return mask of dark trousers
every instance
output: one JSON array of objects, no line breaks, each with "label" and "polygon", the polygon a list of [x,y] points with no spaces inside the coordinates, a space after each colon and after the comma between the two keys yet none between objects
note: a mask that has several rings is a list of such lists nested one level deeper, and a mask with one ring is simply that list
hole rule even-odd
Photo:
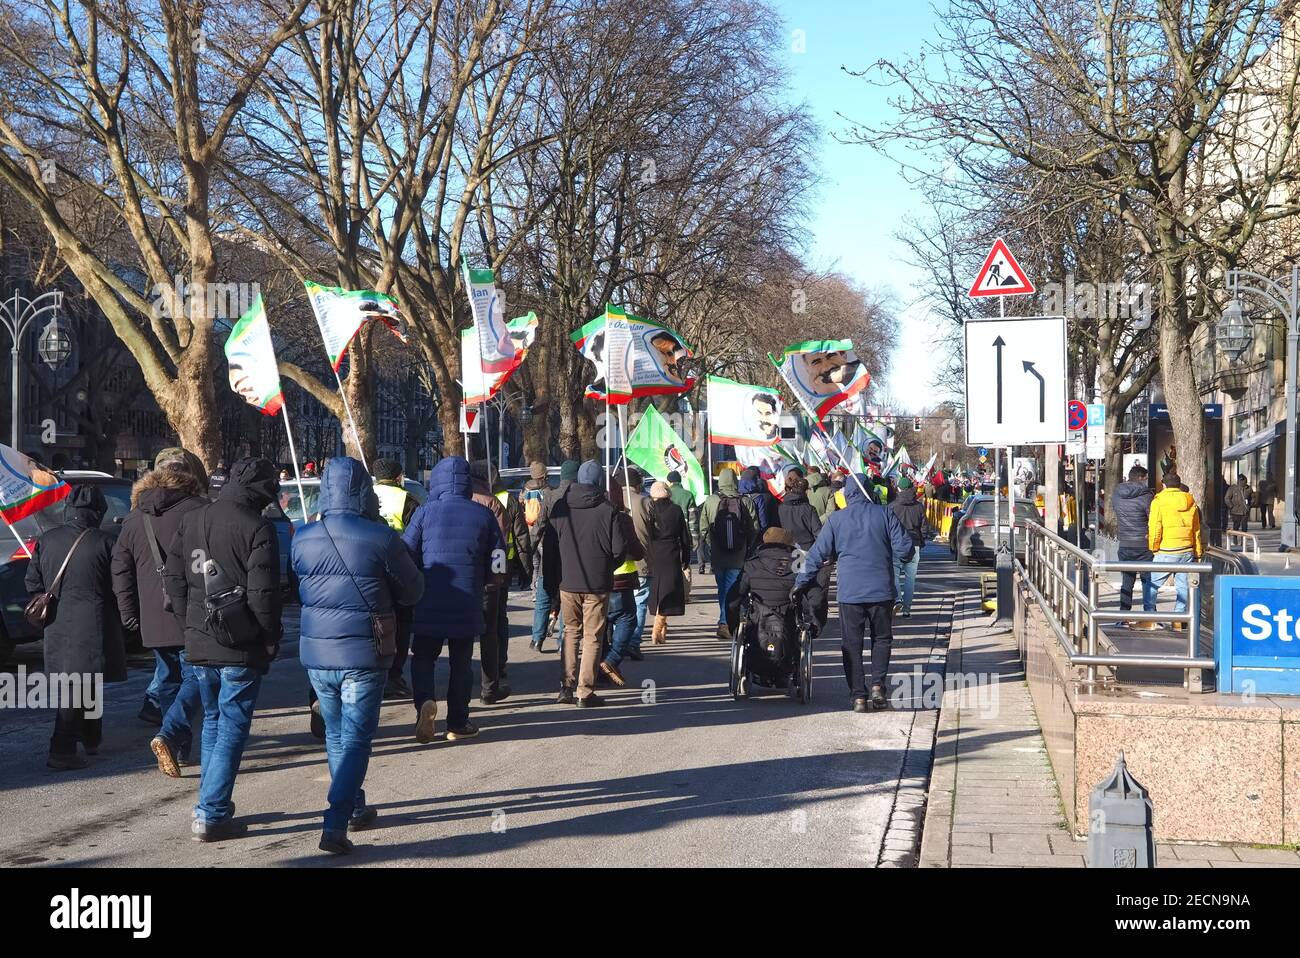
[{"label": "dark trousers", "polygon": [[75,755],[78,741],[82,742],[88,749],[98,748],[102,740],[102,718],[94,719],[87,717],[82,709],[68,708],[56,711],[54,730],[50,743],[50,754]]},{"label": "dark trousers", "polygon": [[1247,524],[1248,514],[1232,514],[1231,517],[1233,530],[1240,531],[1247,531]]},{"label": "dark trousers", "polygon": [[[1133,590],[1139,574],[1130,572],[1121,572],[1120,607],[1121,611],[1128,611],[1132,610]],[[1119,561],[1153,561],[1153,555],[1149,549],[1120,546],[1117,555]],[[1155,612],[1155,591],[1152,586],[1150,573],[1141,573],[1140,577],[1143,585],[1143,611]]]},{"label": "dark trousers", "polygon": [[1259,507],[1261,521],[1264,528],[1275,528],[1276,522],[1274,515],[1274,504],[1271,502],[1261,503]]},{"label": "dark trousers", "polygon": [[498,693],[508,662],[508,616],[507,612],[508,590],[504,587],[486,592],[484,598],[485,632],[479,638],[479,646],[481,677],[481,697]]},{"label": "dark trousers", "polygon": [[404,606],[396,606],[395,610],[396,622],[396,650],[392,664],[389,671],[389,680],[402,678],[410,649],[413,608]]},{"label": "dark trousers", "polygon": [[469,719],[469,704],[472,688],[472,660],[474,636],[454,637],[445,640],[440,636],[414,634],[412,642],[411,674],[414,704],[417,712],[425,701],[434,698],[436,663],[445,643],[449,652],[449,674],[447,694],[447,728],[462,728]]},{"label": "dark trousers", "polygon": [[865,636],[869,633],[871,641],[871,685],[885,685],[892,647],[892,612],[894,601],[859,603],[839,602],[843,662],[845,675],[852,697],[866,696],[867,690],[863,658]]}]

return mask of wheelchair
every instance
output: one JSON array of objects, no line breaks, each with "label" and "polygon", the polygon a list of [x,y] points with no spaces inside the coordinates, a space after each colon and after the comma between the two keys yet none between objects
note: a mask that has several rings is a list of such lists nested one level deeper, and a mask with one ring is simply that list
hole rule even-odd
[{"label": "wheelchair", "polygon": [[779,690],[805,704],[811,700],[813,644],[818,632],[818,621],[806,597],[775,607],[765,605],[756,595],[751,594],[742,599],[738,625],[732,640],[729,683],[729,691],[734,700],[749,698],[755,688]]}]

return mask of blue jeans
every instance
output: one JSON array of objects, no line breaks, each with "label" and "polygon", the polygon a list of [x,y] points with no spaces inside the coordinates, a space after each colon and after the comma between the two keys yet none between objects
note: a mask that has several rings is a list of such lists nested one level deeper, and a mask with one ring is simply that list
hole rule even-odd
[{"label": "blue jeans", "polygon": [[345,831],[351,817],[365,808],[364,784],[374,736],[379,724],[383,692],[386,682],[386,672],[382,670],[329,670],[308,668],[308,677],[316,693],[325,727],[326,754],[331,777],[328,799],[329,806],[324,815],[324,829],[328,831]]},{"label": "blue jeans", "polygon": [[232,794],[243,751],[249,736],[255,705],[263,676],[257,669],[241,666],[214,667],[194,666],[193,672],[203,705],[202,768],[195,818],[208,824],[215,824],[229,819],[233,812]]},{"label": "blue jeans", "polygon": [[[185,651],[177,650],[180,685],[169,703],[159,705],[165,715],[159,733],[175,750],[179,759],[188,760],[193,738],[190,715],[202,708],[200,692],[193,668],[189,664]],[[174,650],[156,650],[170,652]]]},{"label": "blue jeans", "polygon": [[470,698],[473,684],[472,665],[475,636],[455,637],[445,640],[441,637],[418,633],[413,636],[411,670],[413,697],[417,715],[423,703],[435,697],[435,673],[437,660],[445,644],[448,644],[450,670],[447,695],[447,727],[460,729],[468,722]]},{"label": "blue jeans", "polygon": [[635,629],[628,647],[629,650],[640,650],[647,615],[648,601],[651,589],[652,576],[648,575],[641,577],[639,587],[634,591],[635,613]]},{"label": "blue jeans", "polygon": [[[1125,571],[1121,576],[1120,598],[1119,607],[1122,612],[1132,610],[1133,588],[1139,574]],[[1156,589],[1150,573],[1141,573],[1142,591],[1142,608],[1144,612],[1156,612]],[[1117,556],[1120,561],[1153,561],[1153,555],[1148,549],[1119,546]]]},{"label": "blue jeans", "polygon": [[638,620],[638,607],[635,590],[627,589],[611,593],[607,618],[608,632],[611,636],[611,644],[605,660],[616,667],[634,647],[633,643],[636,639],[639,645]]},{"label": "blue jeans", "polygon": [[727,597],[732,588],[736,585],[741,577],[742,569],[722,569],[715,566],[714,575],[718,590],[718,600],[720,608],[719,624],[725,623],[727,619]]},{"label": "blue jeans", "polygon": [[[545,639],[548,621],[553,610],[558,611],[558,596],[553,600],[543,587],[540,568],[536,576],[535,589],[535,601],[532,632],[532,643],[540,647]],[[557,617],[556,634],[557,643],[562,649],[563,639],[563,616]]]},{"label": "blue jeans", "polygon": [[182,649],[178,648],[154,649],[155,661],[155,669],[149,685],[145,691],[145,698],[156,706],[160,712],[165,713],[176,696],[183,681],[179,659]]},{"label": "blue jeans", "polygon": [[[1157,593],[1172,574],[1175,579],[1175,613],[1182,613],[1187,611],[1188,588],[1188,578],[1186,573],[1179,573],[1169,572],[1153,574],[1151,578],[1153,590]],[[1195,560],[1191,549],[1181,552],[1174,553],[1158,552],[1154,558],[1155,563],[1188,564]]]},{"label": "blue jeans", "polygon": [[904,612],[910,612],[915,589],[916,578],[920,559],[921,547],[917,546],[914,551],[913,558],[908,562],[904,562],[895,556],[893,562],[896,585],[896,591],[902,604]]}]

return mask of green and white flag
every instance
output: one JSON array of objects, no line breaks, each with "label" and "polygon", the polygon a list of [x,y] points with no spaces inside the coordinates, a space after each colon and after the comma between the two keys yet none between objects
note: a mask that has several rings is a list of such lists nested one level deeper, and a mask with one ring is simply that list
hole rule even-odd
[{"label": "green and white flag", "polygon": [[637,397],[682,393],[692,388],[695,382],[683,366],[693,355],[691,349],[677,333],[660,323],[634,315],[617,306],[607,305],[606,311],[570,334],[571,343],[596,366],[597,379],[586,387],[586,396],[596,401],[620,404]]},{"label": "green and white flag", "polygon": [[666,481],[669,472],[677,471],[682,477],[682,484],[695,498],[697,505],[703,503],[709,492],[703,470],[688,444],[680,438],[652,404],[647,407],[638,424],[627,441],[624,452],[626,458],[650,475]]},{"label": "green and white flag", "polygon": [[406,338],[401,328],[401,313],[397,300],[389,295],[371,290],[347,290],[337,287],[325,287],[307,280],[304,284],[311,303],[332,368],[337,372],[347,348],[354,336],[364,323],[379,320],[405,343]]},{"label": "green and white flag", "polygon": [[799,404],[820,424],[832,409],[864,391],[872,379],[855,351],[851,339],[807,341],[788,346],[778,354],[769,354],[770,359],[791,389]]},{"label": "green and white flag", "polygon": [[473,327],[461,331],[461,364],[464,401],[467,405],[478,405],[489,400],[499,391],[511,374],[522,362],[535,339],[538,325],[538,318],[535,312],[530,312],[524,316],[511,320],[507,325],[517,352],[518,364],[503,373],[483,373],[481,365],[477,329]]},{"label": "green and white flag", "polygon": [[780,440],[781,401],[777,390],[710,375],[706,379],[709,437],[711,442],[739,447],[770,447]]},{"label": "green and white flag", "polygon": [[251,308],[236,322],[223,348],[227,359],[230,388],[266,415],[275,416],[282,406],[281,384],[267,317],[260,293]]},{"label": "green and white flag", "polygon": [[485,379],[497,374],[509,375],[522,361],[505,317],[505,304],[503,295],[496,284],[494,271],[490,269],[474,269],[470,267],[467,256],[462,255],[462,273],[473,316],[482,373]]}]

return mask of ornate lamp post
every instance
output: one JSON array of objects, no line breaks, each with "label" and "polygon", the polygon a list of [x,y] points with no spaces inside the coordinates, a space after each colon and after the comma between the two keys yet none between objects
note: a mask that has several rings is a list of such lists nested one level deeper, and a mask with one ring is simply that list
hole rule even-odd
[{"label": "ornate lamp post", "polygon": [[11,383],[12,388],[11,411],[11,444],[17,450],[20,446],[20,347],[23,335],[32,322],[42,315],[50,314],[52,320],[42,335],[42,339],[53,330],[55,341],[49,347],[51,357],[62,355],[60,362],[66,361],[72,350],[70,339],[64,329],[57,325],[58,311],[62,305],[63,291],[54,290],[40,295],[33,299],[24,298],[16,290],[10,300],[0,300],[0,321],[10,334],[12,342],[11,355],[12,368]]}]

